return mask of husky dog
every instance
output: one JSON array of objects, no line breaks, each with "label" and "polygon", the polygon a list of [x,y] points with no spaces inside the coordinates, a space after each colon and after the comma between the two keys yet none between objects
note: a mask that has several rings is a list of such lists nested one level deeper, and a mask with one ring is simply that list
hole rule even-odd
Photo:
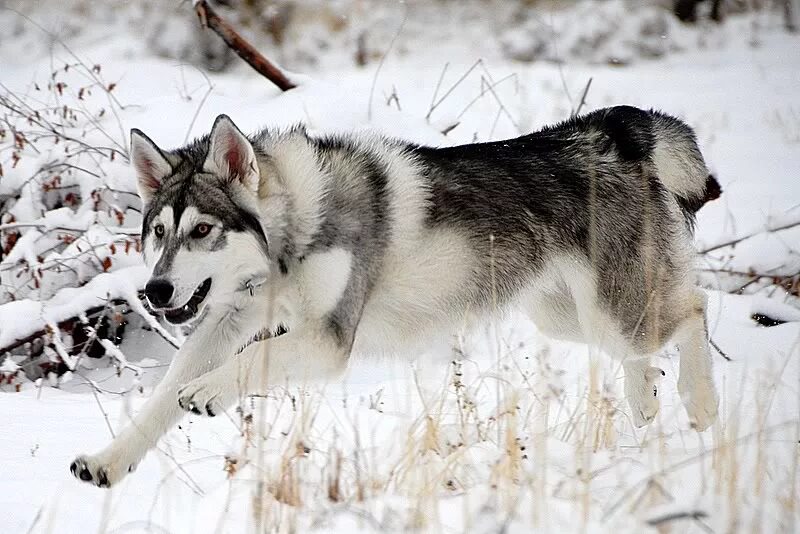
[{"label": "husky dog", "polygon": [[691,128],[668,114],[614,106],[511,140],[443,148],[421,146],[372,135],[312,137],[302,127],[280,132],[265,130],[246,137],[226,115],[217,118],[210,134],[174,151],[161,150],[139,130],[132,130],[131,156],[144,206],[142,235],[145,261],[153,273],[144,290],[148,301],[170,323],[191,325],[192,332],[174,358],[168,372],[133,422],[97,455],[77,457],[70,469],[77,478],[103,487],[121,480],[187,411],[214,417],[242,397],[276,384],[337,376],[346,368],[351,353],[387,352],[458,324],[465,316],[511,305],[521,306],[540,330],[551,337],[590,343],[622,361],[629,412],[637,427],[652,422],[658,410],[655,382],[664,373],[650,365],[649,357],[673,340],[680,351],[679,391],[694,429],[704,431],[717,418],[717,401],[705,318],[706,298],[692,280],[694,213],[719,187],[709,175]]}]

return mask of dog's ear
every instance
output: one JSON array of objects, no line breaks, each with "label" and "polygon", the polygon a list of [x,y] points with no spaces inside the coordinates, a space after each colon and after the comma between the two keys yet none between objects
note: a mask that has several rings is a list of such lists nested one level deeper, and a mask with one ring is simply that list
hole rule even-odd
[{"label": "dog's ear", "polygon": [[163,179],[170,175],[173,171],[172,166],[166,155],[142,132],[137,129],[131,129],[131,162],[136,170],[138,191],[144,204],[148,204],[160,186]]},{"label": "dog's ear", "polygon": [[215,121],[210,135],[208,155],[203,167],[206,172],[213,173],[231,182],[239,182],[252,192],[258,194],[260,176],[253,147],[249,140],[245,137],[228,116],[220,114]]}]

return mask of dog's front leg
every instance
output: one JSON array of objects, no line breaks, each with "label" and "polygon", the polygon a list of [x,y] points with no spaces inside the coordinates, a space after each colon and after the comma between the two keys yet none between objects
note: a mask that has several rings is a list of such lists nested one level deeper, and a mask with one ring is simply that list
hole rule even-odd
[{"label": "dog's front leg", "polygon": [[167,372],[141,410],[130,424],[119,433],[105,449],[94,455],[81,455],[73,461],[70,468],[73,475],[81,480],[103,487],[111,486],[133,470],[149,449],[155,446],[159,438],[169,430],[185,414],[174,402],[180,386],[218,366],[227,354],[221,350],[222,346],[200,332],[196,333],[188,339],[174,357]]},{"label": "dog's front leg", "polygon": [[349,346],[341,342],[323,328],[307,328],[298,333],[290,332],[279,337],[252,344],[236,357],[227,359],[223,365],[201,376],[182,387],[173,403],[186,410],[211,416],[217,415],[238,400],[249,394],[264,393],[271,385],[300,384],[332,378],[344,372],[349,356]]}]

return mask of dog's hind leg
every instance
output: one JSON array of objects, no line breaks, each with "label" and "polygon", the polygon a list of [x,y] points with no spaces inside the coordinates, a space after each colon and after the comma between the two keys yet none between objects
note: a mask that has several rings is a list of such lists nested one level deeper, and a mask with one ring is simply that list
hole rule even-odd
[{"label": "dog's hind leg", "polygon": [[690,308],[685,319],[680,323],[673,337],[680,353],[680,365],[678,389],[693,428],[699,431],[704,431],[716,420],[718,412],[718,397],[713,380],[712,361],[709,345],[706,318],[706,296],[699,290],[694,290],[689,301]]},{"label": "dog's hind leg", "polygon": [[[573,271],[570,276],[565,278],[570,285],[570,293],[574,299],[573,312],[577,328],[582,332],[583,340],[600,349],[622,363],[625,375],[624,380],[624,394],[630,409],[635,426],[642,427],[653,421],[659,409],[657,381],[664,375],[663,371],[650,365],[650,352],[644,347],[639,347],[635,342],[636,331],[625,334],[620,329],[621,322],[612,315],[599,301],[592,277],[587,273]],[[635,322],[640,325],[644,317]]]}]

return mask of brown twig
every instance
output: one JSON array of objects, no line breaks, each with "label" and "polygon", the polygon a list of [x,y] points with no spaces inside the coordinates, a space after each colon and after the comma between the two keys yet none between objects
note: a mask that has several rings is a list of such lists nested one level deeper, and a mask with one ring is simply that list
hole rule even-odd
[{"label": "brown twig", "polygon": [[272,82],[283,91],[287,91],[296,87],[286,76],[282,71],[260,53],[237,32],[209,6],[206,0],[197,0],[193,6],[203,28],[210,28],[223,39],[228,46],[257,72]]}]

